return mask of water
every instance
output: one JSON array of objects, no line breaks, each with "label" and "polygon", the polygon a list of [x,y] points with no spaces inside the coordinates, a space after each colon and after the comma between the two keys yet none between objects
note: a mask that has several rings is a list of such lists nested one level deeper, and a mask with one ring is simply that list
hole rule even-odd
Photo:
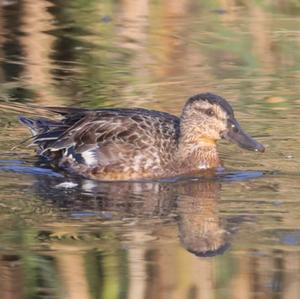
[{"label": "water", "polygon": [[[0,298],[78,298],[82,299],[101,298],[192,298],[300,298],[300,222],[299,217],[300,141],[300,63],[299,24],[300,5],[295,1],[149,1],[55,1],[0,1],[0,155]],[[28,115],[45,113],[38,106],[66,105],[88,107],[144,107],[179,114],[187,96],[210,90],[230,100],[243,127],[266,146],[266,154],[247,152],[224,142],[220,143],[219,149],[226,171],[213,178],[188,177],[151,182],[94,183],[36,165],[33,149],[22,146],[12,149],[29,134],[16,120],[20,113]]]}]

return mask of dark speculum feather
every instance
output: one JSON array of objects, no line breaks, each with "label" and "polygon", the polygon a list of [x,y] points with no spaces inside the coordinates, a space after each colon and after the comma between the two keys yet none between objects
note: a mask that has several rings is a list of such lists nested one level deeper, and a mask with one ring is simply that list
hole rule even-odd
[{"label": "dark speculum feather", "polygon": [[41,141],[50,140],[55,140],[59,138],[64,132],[63,130],[51,130],[53,131],[48,131],[45,133],[38,134],[33,140],[37,143]]}]

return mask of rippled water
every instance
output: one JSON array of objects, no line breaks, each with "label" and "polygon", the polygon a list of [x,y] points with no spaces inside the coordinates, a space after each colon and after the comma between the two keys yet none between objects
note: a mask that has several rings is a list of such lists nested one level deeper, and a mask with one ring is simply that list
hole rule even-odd
[{"label": "rippled water", "polygon": [[[0,166],[0,298],[135,298],[240,298],[300,298],[300,209],[299,205],[300,177],[300,121],[300,7],[297,1],[151,1],[51,1],[12,0],[0,2]],[[145,107],[178,114],[188,96],[210,90],[225,97],[232,103],[243,127],[267,147],[265,155],[249,152],[223,142],[219,148],[226,170],[213,178],[188,177],[152,182],[99,183],[70,176],[37,165],[33,149],[17,144],[30,135],[16,120],[20,113],[29,115],[45,113],[38,106],[66,105],[88,107]]]}]

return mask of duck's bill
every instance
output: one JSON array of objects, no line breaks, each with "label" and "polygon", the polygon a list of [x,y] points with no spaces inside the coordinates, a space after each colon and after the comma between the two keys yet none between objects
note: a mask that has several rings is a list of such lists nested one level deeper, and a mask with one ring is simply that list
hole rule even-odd
[{"label": "duck's bill", "polygon": [[263,152],[266,150],[265,149],[263,145],[259,143],[246,133],[243,131],[238,122],[234,119],[234,120],[230,119],[229,121],[228,119],[228,126],[227,130],[223,133],[223,138],[238,145],[242,148],[255,151]]}]

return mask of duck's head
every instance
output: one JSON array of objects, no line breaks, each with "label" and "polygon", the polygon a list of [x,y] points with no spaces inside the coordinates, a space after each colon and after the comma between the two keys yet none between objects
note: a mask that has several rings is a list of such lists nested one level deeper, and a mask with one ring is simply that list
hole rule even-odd
[{"label": "duck's head", "polygon": [[223,98],[211,93],[202,93],[189,98],[183,109],[181,120],[181,129],[183,134],[182,136],[186,142],[192,143],[215,144],[220,139],[226,139],[246,149],[262,152],[265,150],[264,146],[256,141],[245,132],[244,132],[239,123],[235,118],[233,110],[229,103]]}]

